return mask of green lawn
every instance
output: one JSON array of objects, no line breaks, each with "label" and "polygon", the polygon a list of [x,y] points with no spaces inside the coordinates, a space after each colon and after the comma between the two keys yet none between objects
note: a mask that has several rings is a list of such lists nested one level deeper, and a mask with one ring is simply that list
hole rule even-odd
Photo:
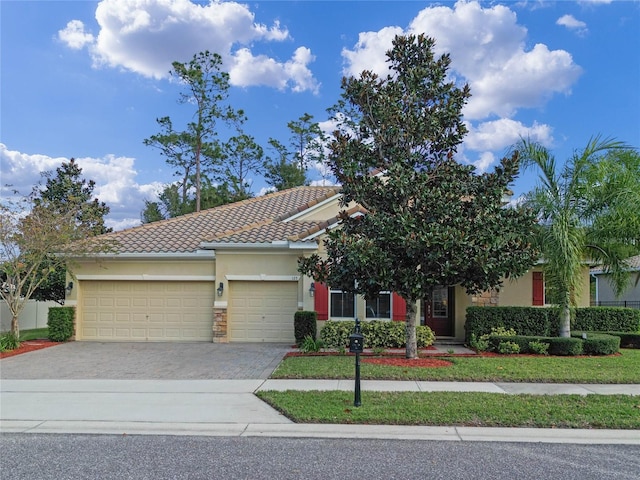
[{"label": "green lawn", "polygon": [[[258,396],[297,423],[342,423],[392,425],[446,425],[502,427],[565,428],[640,429],[640,397],[620,395],[515,395],[488,393],[428,392],[362,392],[362,407],[353,407],[353,392],[331,391],[261,391]],[[581,383],[640,383],[640,350],[624,349],[620,355],[596,357],[528,357],[510,356],[488,357],[434,357],[451,361],[453,366],[439,368],[397,367],[361,363],[361,379],[402,380]],[[270,378],[354,379],[354,356],[326,356],[286,357]]]},{"label": "green lawn", "polygon": [[401,425],[437,425],[503,427],[561,428],[640,429],[640,398],[621,395],[512,395],[489,393],[418,392],[362,392],[362,407],[353,407],[353,392],[262,391],[256,394],[295,422],[304,423],[323,423]]},{"label": "green lawn", "polygon": [[44,327],[45,328],[40,328],[20,331],[20,341],[24,341],[40,339],[44,339],[48,338],[48,328]]},{"label": "green lawn", "polygon": [[[640,350],[622,349],[620,355],[612,356],[577,357],[526,357],[522,356],[474,357],[435,357],[450,360],[454,364],[448,367],[432,368],[411,368],[375,365],[361,362],[361,379],[400,380],[450,381],[530,382],[553,383],[609,383],[640,384]],[[354,377],[354,367],[355,361],[353,356],[338,355],[328,356],[286,357],[270,378],[291,379],[303,378],[310,379],[349,379]]]}]

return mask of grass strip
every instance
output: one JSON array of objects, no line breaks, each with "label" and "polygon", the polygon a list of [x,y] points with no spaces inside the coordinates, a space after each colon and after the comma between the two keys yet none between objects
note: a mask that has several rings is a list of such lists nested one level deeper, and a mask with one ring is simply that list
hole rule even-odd
[{"label": "grass strip", "polygon": [[505,427],[611,429],[640,429],[640,398],[622,395],[511,395],[492,393],[422,392],[362,392],[362,407],[353,407],[353,392],[333,391],[260,391],[257,395],[296,423],[363,424],[390,425]]},{"label": "grass strip", "polygon": [[48,327],[33,329],[25,330],[20,330],[20,341],[36,340],[41,339],[48,339]]},{"label": "grass strip", "polygon": [[[363,379],[392,380],[459,381],[563,383],[640,384],[640,350],[624,349],[619,355],[586,357],[528,356],[509,355],[492,357],[462,357],[458,356],[436,357],[450,361],[454,365],[439,368],[399,367],[361,363],[361,375]],[[270,378],[289,379],[349,379],[354,377],[354,356],[336,355],[334,356],[305,356],[285,358]]]}]

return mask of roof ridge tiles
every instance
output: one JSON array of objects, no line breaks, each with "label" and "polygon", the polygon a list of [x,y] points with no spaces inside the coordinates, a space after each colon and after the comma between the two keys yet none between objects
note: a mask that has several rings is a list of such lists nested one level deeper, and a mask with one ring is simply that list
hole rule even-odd
[{"label": "roof ridge tiles", "polygon": [[304,204],[297,207],[274,218],[273,221],[277,222],[282,221],[306,210],[334,196],[340,192],[341,188],[342,187],[336,186],[332,187],[318,187],[321,188],[329,188],[332,190],[321,196],[309,201]]}]

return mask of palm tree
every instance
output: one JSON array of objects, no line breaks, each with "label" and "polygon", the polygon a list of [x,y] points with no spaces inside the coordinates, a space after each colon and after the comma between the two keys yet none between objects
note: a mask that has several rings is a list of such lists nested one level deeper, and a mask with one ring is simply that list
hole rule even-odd
[{"label": "palm tree", "polygon": [[576,295],[582,283],[585,262],[594,262],[602,266],[606,272],[612,275],[616,295],[621,294],[629,280],[625,260],[640,250],[640,164],[638,152],[617,141],[596,136],[591,138],[584,149],[576,151],[562,167],[558,165],[553,155],[544,146],[528,140],[521,140],[516,147],[520,153],[523,170],[533,168],[539,171],[538,185],[525,196],[525,202],[538,213],[540,222],[538,240],[544,263],[545,282],[553,302],[560,306],[560,322],[559,337],[570,337],[570,308],[576,305]]}]

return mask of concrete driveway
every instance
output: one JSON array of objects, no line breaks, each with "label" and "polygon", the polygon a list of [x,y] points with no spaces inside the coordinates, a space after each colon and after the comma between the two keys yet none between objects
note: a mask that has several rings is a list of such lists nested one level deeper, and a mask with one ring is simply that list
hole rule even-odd
[{"label": "concrete driveway", "polygon": [[212,343],[131,343],[109,342],[72,342],[0,360],[0,379],[111,379],[128,380],[263,379],[267,379],[291,347],[287,344],[243,343],[220,344]]}]

